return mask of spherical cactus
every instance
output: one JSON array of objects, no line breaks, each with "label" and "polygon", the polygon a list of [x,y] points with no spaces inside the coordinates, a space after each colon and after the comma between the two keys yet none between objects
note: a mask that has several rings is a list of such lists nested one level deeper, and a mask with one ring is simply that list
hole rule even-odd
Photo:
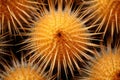
[{"label": "spherical cactus", "polygon": [[13,61],[10,63],[4,59],[5,60],[1,61],[1,63],[4,69],[1,70],[2,73],[0,73],[0,79],[3,80],[51,80],[52,78],[53,77],[48,77],[47,73],[46,73],[43,71],[42,71],[41,67],[38,67],[38,65],[33,63],[27,62],[25,59],[24,61],[22,56],[21,59],[21,61],[17,61],[19,60],[15,58],[15,55],[14,57],[12,53],[12,57],[13,56],[11,60]]},{"label": "spherical cactus", "polygon": [[91,66],[87,66],[85,70],[84,68],[84,73],[88,73],[86,74],[89,75],[81,79],[84,80],[119,80],[120,78],[120,57],[119,59],[120,55],[120,48],[118,47],[117,47],[113,49],[112,49],[108,46],[107,48],[103,47],[101,47],[101,52],[98,52],[94,51],[96,52],[96,56],[95,57],[89,65]]},{"label": "spherical cactus", "polygon": [[[99,41],[99,38],[98,40],[92,37],[93,36],[101,33],[93,33],[89,31],[89,29],[95,27],[95,24],[94,26],[92,25],[87,27],[85,24],[87,20],[82,18],[85,14],[80,15],[81,11],[81,6],[80,6],[76,9],[72,10],[73,1],[69,0],[68,1],[60,0],[52,0],[54,1],[48,0],[48,4],[47,8],[44,4],[41,8],[40,6],[40,14],[38,14],[38,18],[37,21],[34,22],[34,26],[29,29],[31,33],[25,34],[30,37],[22,43],[29,43],[23,47],[24,49],[29,50],[30,48],[31,52],[26,55],[30,55],[33,51],[34,52],[32,56],[31,54],[30,60],[34,61],[37,60],[38,60],[37,62],[41,63],[41,66],[45,66],[43,68],[43,70],[46,70],[47,67],[50,66],[50,70],[49,71],[51,75],[56,67],[57,69],[57,76],[60,77],[61,73],[61,68],[65,70],[64,71],[67,78],[68,71],[68,67],[70,71],[72,75],[73,77],[74,75],[74,70],[76,66],[77,70],[80,70],[80,65],[77,63],[81,62],[85,62],[84,61],[81,56],[83,56],[87,59],[89,59],[92,57],[86,53],[89,52],[92,54],[94,54],[92,50],[88,47],[97,47],[98,45],[91,42],[92,41],[97,40],[95,41]],[[65,7],[62,6],[65,4]]]},{"label": "spherical cactus", "polygon": [[101,29],[104,33],[104,37],[106,34],[106,32],[110,33],[111,36],[113,36],[115,32],[119,33],[120,29],[120,23],[119,25],[120,21],[120,0],[91,0],[87,1],[84,1],[85,4],[90,5],[86,8],[88,8],[87,11],[91,17],[91,19],[92,17],[94,21],[93,24],[98,24],[99,22],[99,25],[96,31],[101,31]]},{"label": "spherical cactus", "polygon": [[10,34],[14,33],[14,34],[18,33],[17,34],[19,33],[20,35],[20,30],[18,29],[22,29],[24,32],[24,24],[25,24],[29,25],[29,21],[28,20],[32,18],[34,14],[35,12],[36,14],[36,10],[35,6],[37,3],[33,1],[27,0],[0,0],[0,30],[2,33],[7,32],[11,33]]}]

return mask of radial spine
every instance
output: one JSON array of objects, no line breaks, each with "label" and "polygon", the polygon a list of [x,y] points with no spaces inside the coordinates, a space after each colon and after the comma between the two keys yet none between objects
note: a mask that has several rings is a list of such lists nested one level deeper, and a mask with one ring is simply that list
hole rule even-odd
[{"label": "radial spine", "polygon": [[[31,60],[33,61],[38,60],[37,62],[42,64],[39,66],[43,66],[43,70],[46,70],[47,67],[50,66],[50,70],[49,71],[51,75],[56,67],[57,69],[57,76],[60,77],[61,73],[61,68],[63,68],[67,78],[68,71],[67,67],[68,67],[73,77],[74,75],[74,69],[76,66],[77,70],[80,70],[80,67],[77,61],[82,62],[84,62],[84,60],[80,57],[83,56],[87,59],[89,59],[92,57],[89,55],[85,53],[89,52],[92,54],[94,54],[92,50],[87,47],[93,46],[91,47],[98,47],[98,45],[91,42],[92,41],[99,41],[99,39],[95,39],[90,36],[93,36],[101,33],[95,33],[89,32],[88,28],[89,29],[95,27],[96,25],[89,26],[87,27],[84,25],[87,21],[87,19],[84,20],[83,21],[81,16],[79,16],[81,8],[81,6],[80,6],[76,9],[72,10],[73,1],[69,0],[65,0],[66,3],[63,2],[64,1],[64,0],[48,0],[48,4],[49,10],[47,9],[45,5],[43,5],[39,12],[41,13],[39,14],[38,15],[38,20],[34,22],[34,27],[33,27],[30,29],[31,33],[25,34],[30,36],[28,39],[23,42],[24,43],[29,43],[22,48],[28,50],[30,49],[31,50],[27,55],[33,54],[30,59]],[[63,3],[66,5],[65,6],[65,8],[63,8]],[[58,8],[54,8],[57,4]],[[74,64],[75,66],[75,67],[73,66]]]},{"label": "radial spine", "polygon": [[105,36],[108,31],[112,37],[116,31],[118,34],[120,30],[120,23],[119,25],[120,21],[120,0],[90,0],[88,1],[84,1],[85,6],[86,4],[90,6],[87,7],[86,13],[87,11],[90,16],[90,19],[91,17],[94,21],[93,24],[98,24],[99,22],[99,25],[97,29],[96,30],[96,31],[100,31],[103,30],[104,34],[103,38]]},{"label": "radial spine", "polygon": [[120,55],[120,47],[117,47],[113,49],[112,48],[108,46],[107,48],[102,46],[101,48],[101,52],[95,51],[96,53],[95,59],[94,57],[93,59],[89,65],[91,66],[86,66],[86,69],[84,69],[84,74],[85,72],[88,76],[81,79],[79,80],[119,80],[120,78],[120,57],[119,59]]},{"label": "radial spine", "polygon": [[22,56],[21,61],[18,61],[16,57],[15,59],[15,55],[14,57],[12,53],[12,57],[11,61],[12,61],[10,65],[5,59],[1,61],[1,63],[4,69],[2,70],[0,70],[2,73],[0,73],[0,79],[5,80],[55,80],[51,78],[53,77],[48,77],[47,73],[43,72],[41,68],[40,67],[39,68],[37,64],[28,62],[24,59],[24,61]]},{"label": "radial spine", "polygon": [[21,30],[25,31],[24,26],[26,26],[22,24],[30,25],[29,20],[35,15],[37,7],[36,6],[37,2],[32,1],[28,0],[0,0],[0,29],[1,33],[8,32],[11,34],[20,34],[20,30]]}]

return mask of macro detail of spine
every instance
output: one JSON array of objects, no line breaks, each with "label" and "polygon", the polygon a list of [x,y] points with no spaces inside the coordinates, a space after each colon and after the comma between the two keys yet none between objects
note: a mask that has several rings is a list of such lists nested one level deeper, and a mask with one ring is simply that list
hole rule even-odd
[{"label": "macro detail of spine", "polygon": [[[49,65],[50,67],[49,71],[51,75],[56,67],[57,69],[57,76],[60,77],[61,73],[61,68],[63,68],[66,76],[67,77],[68,71],[68,67],[71,73],[73,77],[74,75],[74,70],[76,66],[77,70],[80,70],[80,65],[78,65],[78,61],[80,62],[84,62],[84,60],[80,57],[83,56],[87,59],[89,59],[92,57],[89,55],[85,53],[89,52],[92,54],[94,54],[92,50],[87,47],[97,47],[98,45],[91,42],[91,41],[95,40],[98,41],[98,40],[91,37],[92,36],[99,34],[100,33],[95,33],[89,32],[89,29],[96,26],[95,25],[87,27],[84,25],[87,20],[82,20],[82,16],[80,16],[80,5],[77,9],[71,10],[72,8],[73,3],[69,0],[64,2],[64,0],[48,0],[48,3],[49,11],[44,4],[42,7],[42,9],[40,9],[40,14],[38,14],[38,19],[35,23],[34,21],[34,26],[29,29],[32,32],[25,35],[31,36],[23,43],[29,43],[23,47],[27,50],[30,49],[31,49],[30,53],[27,54],[29,55],[33,52],[34,52],[32,56],[31,54],[30,60],[34,61],[37,60],[39,60],[36,62],[42,63],[39,65],[43,67],[43,70],[47,70],[46,69]],[[65,6],[64,10],[63,8],[63,1],[65,5]],[[58,8],[55,7],[57,4]],[[83,15],[84,17],[84,14]]]},{"label": "macro detail of spine", "polygon": [[96,54],[95,59],[92,60],[92,64],[91,62],[90,65],[92,67],[86,67],[85,71],[83,71],[89,75],[87,77],[83,77],[85,78],[80,80],[119,80],[120,78],[120,48],[118,47],[114,49],[112,49],[108,46],[107,50],[105,47],[102,47],[102,51],[99,53],[100,52],[96,52],[97,56]]},{"label": "macro detail of spine", "polygon": [[119,33],[120,29],[120,23],[119,25],[120,21],[120,0],[89,0],[91,1],[86,1],[85,4],[89,4],[88,11],[92,12],[89,14],[96,19],[93,20],[95,20],[94,23],[96,23],[100,21],[100,23],[97,29],[97,31],[101,31],[99,30],[103,29],[104,33],[105,36],[106,32],[110,32],[111,36],[113,36],[115,32]]},{"label": "macro detail of spine", "polygon": [[10,42],[6,40],[6,37],[8,37],[8,34],[6,33],[2,34],[0,36],[0,54],[7,54],[4,52],[6,52],[5,48],[8,46],[8,42]]},{"label": "macro detail of spine", "polygon": [[3,60],[5,62],[2,62],[2,65],[4,69],[0,71],[2,71],[2,73],[0,73],[0,79],[3,80],[51,80],[50,77],[47,76],[46,73],[44,73],[40,67],[38,68],[37,64],[30,63],[28,62],[27,64],[27,62],[23,60],[22,59],[20,63],[16,58],[13,58],[13,60],[11,64],[8,63]]},{"label": "macro detail of spine", "polygon": [[23,30],[24,30],[24,28],[23,24],[29,24],[28,20],[26,19],[31,19],[32,16],[30,15],[34,15],[35,11],[36,11],[35,6],[35,5],[38,3],[33,1],[27,0],[0,0],[0,29],[2,33],[6,32],[7,30],[10,34],[15,33],[13,34],[19,33],[20,35],[20,31],[19,28]]}]

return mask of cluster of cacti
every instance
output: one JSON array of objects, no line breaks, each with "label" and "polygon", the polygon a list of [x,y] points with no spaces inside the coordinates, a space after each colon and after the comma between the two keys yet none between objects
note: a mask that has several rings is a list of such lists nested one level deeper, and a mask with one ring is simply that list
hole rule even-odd
[{"label": "cluster of cacti", "polygon": [[120,39],[120,0],[0,0],[0,58],[0,80],[120,80],[120,47],[119,43]]}]

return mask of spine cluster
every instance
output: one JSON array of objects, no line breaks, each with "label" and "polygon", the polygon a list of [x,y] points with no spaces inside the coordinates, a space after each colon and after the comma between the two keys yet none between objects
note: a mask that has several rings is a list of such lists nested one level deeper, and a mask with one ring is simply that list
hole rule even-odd
[{"label": "spine cluster", "polygon": [[0,0],[0,80],[119,80],[120,78],[120,32],[120,0]]}]

